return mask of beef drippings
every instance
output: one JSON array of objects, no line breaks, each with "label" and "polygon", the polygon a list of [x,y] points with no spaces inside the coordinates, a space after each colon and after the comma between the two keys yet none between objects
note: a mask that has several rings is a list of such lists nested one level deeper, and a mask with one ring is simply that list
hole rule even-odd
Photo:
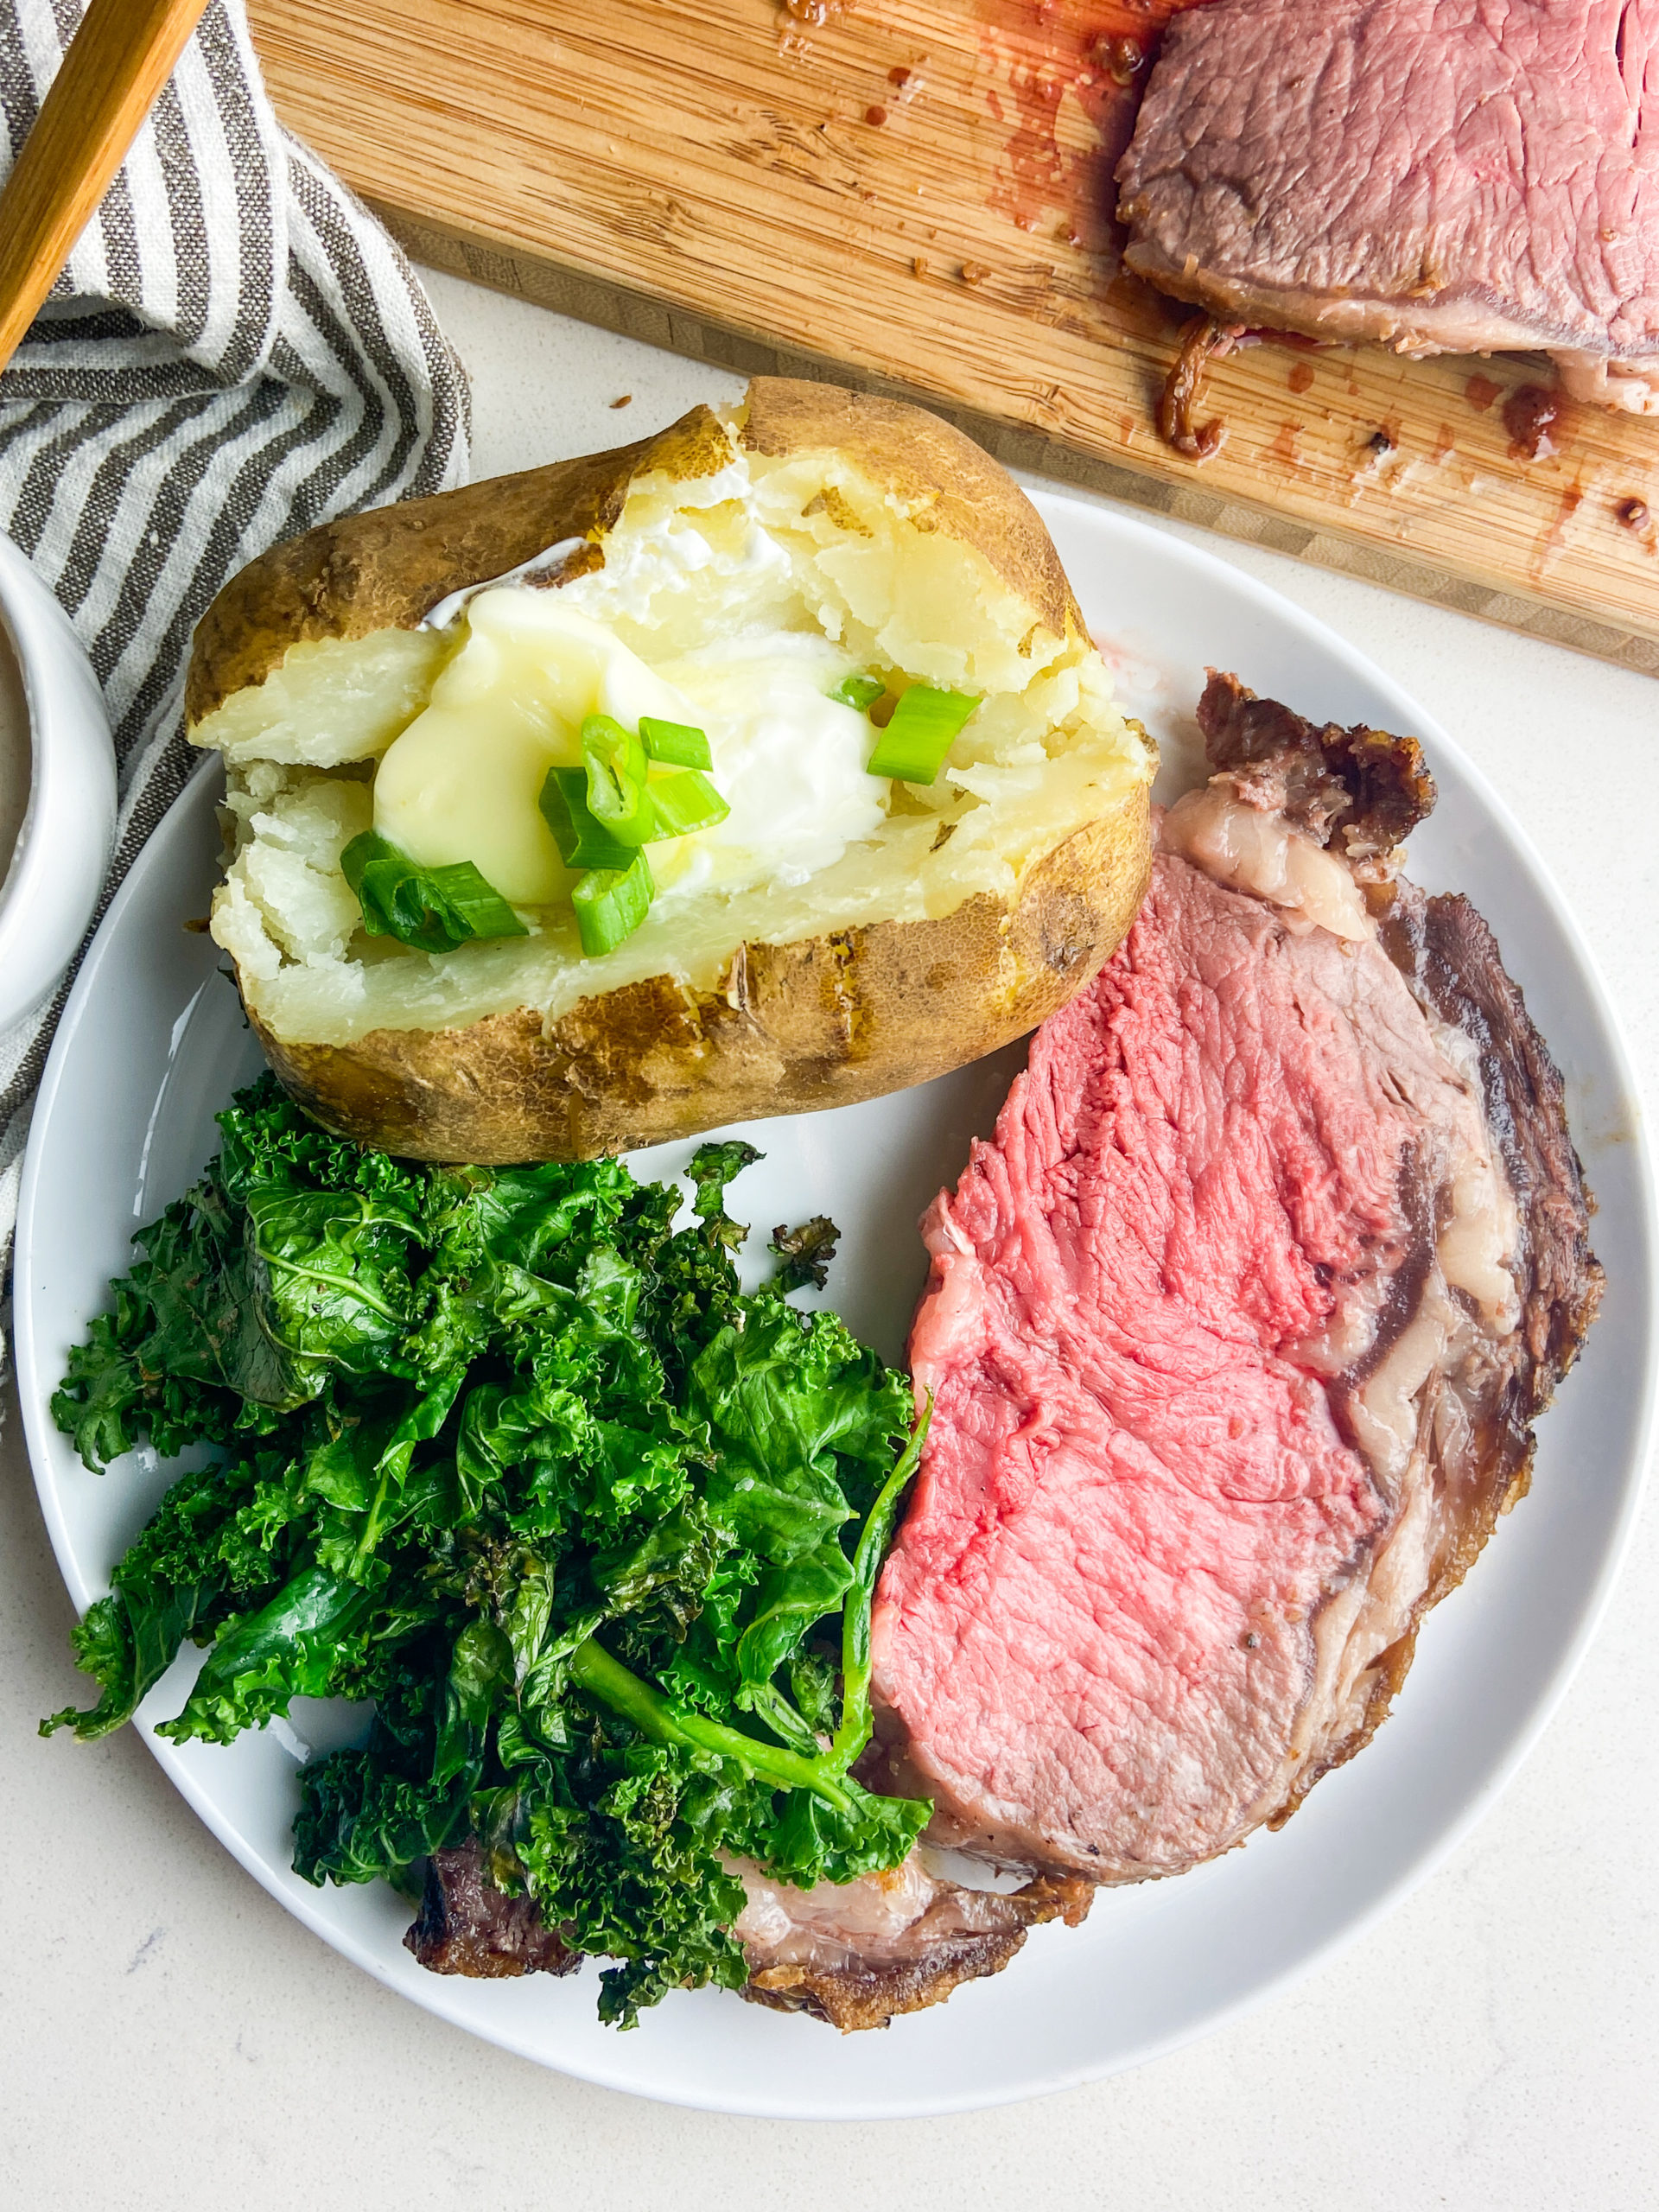
[{"label": "beef drippings", "polygon": [[1510,457],[1532,461],[1553,457],[1558,450],[1554,434],[1560,425],[1565,404],[1559,392],[1541,386],[1529,385],[1520,387],[1505,400],[1502,417],[1510,439]]},{"label": "beef drippings", "polygon": [[1210,362],[1231,352],[1243,333],[1242,327],[1222,324],[1200,315],[1189,321],[1159,400],[1158,423],[1160,437],[1178,454],[1199,462],[1212,457],[1224,441],[1225,427],[1218,416],[1199,425],[1193,419],[1203,398],[1205,381]]}]

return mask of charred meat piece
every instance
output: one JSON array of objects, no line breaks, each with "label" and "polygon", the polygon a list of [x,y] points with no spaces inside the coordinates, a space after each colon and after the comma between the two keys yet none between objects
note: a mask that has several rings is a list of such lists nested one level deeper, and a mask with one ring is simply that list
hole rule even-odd
[{"label": "charred meat piece", "polygon": [[1408,354],[1548,349],[1570,396],[1638,413],[1659,410],[1659,0],[1217,0],[1177,16],[1166,32],[1118,179],[1128,265],[1167,294],[1202,305],[1217,321],[1334,340],[1375,340]]},{"label": "charred meat piece", "polygon": [[842,1886],[821,1885],[805,1892],[742,1866],[748,1902],[734,1930],[744,1943],[751,1975],[742,1994],[753,2001],[779,2009],[806,2011],[844,2031],[886,2026],[893,2017],[942,2002],[962,1982],[998,1973],[1022,1946],[1028,1927],[1058,1918],[1074,1927],[1086,1916],[1093,1892],[1090,1885],[1073,1877],[1042,1877],[1012,1894],[967,1889],[931,1875],[914,1853],[900,1867]]},{"label": "charred meat piece", "polygon": [[931,1836],[1012,1865],[1073,1870],[1110,1882],[1181,1872],[1290,1813],[1316,1778],[1366,1742],[1407,1669],[1421,1614],[1459,1580],[1528,1477],[1531,1421],[1577,1351],[1600,1288],[1557,1074],[1473,909],[1389,884],[1394,838],[1432,794],[1416,749],[1368,732],[1321,731],[1216,677],[1204,713],[1217,777],[1166,817],[1146,907],[1097,980],[1043,1027],[988,1144],[924,1224],[933,1268],[911,1338],[913,1373],[936,1404],[918,1490],[879,1588],[873,1638],[880,1730],[870,1778],[937,1798]]},{"label": "charred meat piece", "polygon": [[436,1852],[429,1859],[420,1913],[404,1937],[404,1946],[421,1965],[435,1973],[480,1978],[513,1978],[537,1972],[563,1976],[574,1971],[581,1961],[543,1922],[533,1898],[527,1894],[508,1895],[491,1882],[481,1845],[473,1840]]},{"label": "charred meat piece", "polygon": [[1230,777],[1231,794],[1255,810],[1275,814],[1320,845],[1334,845],[1351,867],[1392,868],[1392,856],[1416,825],[1432,811],[1437,794],[1417,741],[1365,728],[1317,727],[1276,701],[1259,698],[1233,676],[1211,670],[1196,713],[1211,766]]}]

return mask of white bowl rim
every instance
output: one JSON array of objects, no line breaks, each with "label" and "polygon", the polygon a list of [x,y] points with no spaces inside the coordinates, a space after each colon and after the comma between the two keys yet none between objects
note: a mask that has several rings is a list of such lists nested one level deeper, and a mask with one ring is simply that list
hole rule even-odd
[{"label": "white bowl rim", "polygon": [[61,607],[19,548],[0,536],[0,623],[16,658],[25,706],[29,793],[10,863],[0,882],[0,1028],[30,1014],[48,996],[71,961],[94,913],[113,849],[117,816],[117,773],[108,717],[89,659]]}]

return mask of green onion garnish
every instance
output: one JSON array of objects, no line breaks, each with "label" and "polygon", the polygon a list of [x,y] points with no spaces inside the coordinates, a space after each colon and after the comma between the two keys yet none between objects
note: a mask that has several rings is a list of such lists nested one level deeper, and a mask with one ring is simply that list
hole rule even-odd
[{"label": "green onion garnish", "polygon": [[978,696],[918,684],[908,689],[899,700],[890,721],[880,734],[867,766],[868,772],[922,785],[933,784],[954,740],[980,702]]},{"label": "green onion garnish", "polygon": [[828,696],[833,701],[863,712],[887,689],[883,680],[872,675],[849,674]]},{"label": "green onion garnish", "polygon": [[582,725],[582,752],[587,775],[587,804],[591,813],[618,842],[636,849],[653,833],[654,817],[646,791],[647,760],[642,741],[608,715],[588,715]]},{"label": "green onion garnish", "polygon": [[461,861],[426,871],[431,882],[467,924],[474,939],[491,939],[529,933],[509,903],[495,890],[472,861]]},{"label": "green onion garnish", "polygon": [[620,869],[594,869],[578,878],[571,894],[583,952],[592,957],[607,953],[633,933],[645,919],[655,893],[655,886],[644,851],[635,851],[628,866]]},{"label": "green onion garnish", "polygon": [[698,728],[643,715],[639,723],[639,735],[648,757],[654,760],[686,769],[708,770],[713,764],[707,734]]},{"label": "green onion garnish", "polygon": [[650,787],[650,798],[658,822],[656,838],[679,837],[711,826],[727,818],[730,810],[723,798],[702,773],[693,769],[654,781]]},{"label": "green onion garnish", "polygon": [[623,843],[596,819],[588,805],[588,776],[586,769],[555,766],[550,770],[539,798],[540,809],[548,823],[566,867],[579,868],[626,868],[631,862],[635,849]]},{"label": "green onion garnish", "polygon": [[340,868],[359,903],[365,931],[372,936],[388,935],[413,948],[441,956],[473,939],[492,939],[528,934],[514,911],[470,861],[426,869],[371,830],[353,839],[340,854]]}]

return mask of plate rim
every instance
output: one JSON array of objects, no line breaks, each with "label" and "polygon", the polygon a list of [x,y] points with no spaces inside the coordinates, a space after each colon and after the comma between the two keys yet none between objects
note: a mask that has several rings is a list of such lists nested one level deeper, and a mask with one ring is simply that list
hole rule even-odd
[{"label": "plate rim", "polygon": [[[1659,1208],[1653,1154],[1623,1019],[1579,923],[1534,842],[1474,759],[1378,664],[1331,625],[1217,554],[1065,490],[1028,480],[1022,485],[1046,523],[1056,510],[1131,553],[1139,543],[1200,582],[1212,580],[1398,703],[1405,726],[1446,754],[1526,868],[1531,889],[1567,943],[1587,984],[1632,1128],[1632,1151],[1641,1205],[1649,1324],[1630,1459],[1620,1484],[1618,1505],[1577,1622],[1530,1709],[1488,1775],[1430,1840],[1407,1856],[1364,1905],[1275,1972],[1130,2053],[963,2092],[849,2101],[831,2112],[773,2095],[715,2097],[623,2077],[630,2069],[544,2056],[504,2021],[499,2027],[460,2018],[442,2005],[443,1983],[429,1993],[408,1986],[365,1940],[277,1885],[254,1846],[214,1804],[175,1747],[138,1730],[151,1754],[204,1825],[274,1900],[329,1946],[386,1987],[462,2031],[572,2078],[684,2108],[770,2119],[861,2120],[948,2116],[1052,2095],[1152,2062],[1230,2024],[1286,1992],[1362,1938],[1446,1862],[1492,1808],[1550,1725],[1604,1619],[1637,1524],[1659,1425]],[[67,1001],[35,1103],[22,1173],[14,1254],[14,1339],[20,1413],[35,1484],[59,1570],[79,1611],[85,1611],[92,1589],[79,1570],[49,1466],[49,1382],[42,1374],[34,1332],[35,1223],[48,1124],[101,967],[145,876],[146,843],[109,904]],[[219,764],[211,755],[193,771],[167,817],[198,800]]]}]

